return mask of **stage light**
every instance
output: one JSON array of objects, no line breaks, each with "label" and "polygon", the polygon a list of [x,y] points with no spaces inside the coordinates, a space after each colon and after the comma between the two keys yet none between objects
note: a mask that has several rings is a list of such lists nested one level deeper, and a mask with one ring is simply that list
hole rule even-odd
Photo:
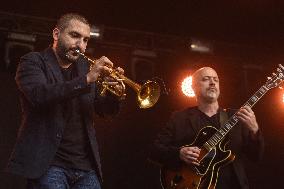
[{"label": "stage light", "polygon": [[97,38],[102,38],[102,28],[94,25],[91,26],[90,37],[92,38],[99,39]]},{"label": "stage light", "polygon": [[7,41],[5,44],[4,58],[5,64],[5,69],[11,71],[9,72],[15,73],[17,67],[19,62],[20,57],[29,52],[33,51],[34,49],[34,45],[23,42]]},{"label": "stage light", "polygon": [[190,48],[192,52],[193,51],[201,53],[212,53],[213,49],[211,44],[208,42],[201,41],[193,38],[191,38],[190,44]]},{"label": "stage light", "polygon": [[34,44],[36,41],[36,35],[21,33],[10,32],[7,34],[7,38],[4,44],[4,59],[5,65],[3,68],[7,71],[13,74],[16,72],[16,69],[18,65],[20,57],[29,52],[33,51],[34,49]]},{"label": "stage light", "polygon": [[7,38],[11,40],[16,40],[28,42],[35,42],[36,40],[36,36],[34,35],[28,34],[18,33],[10,32],[12,33],[8,33]]},{"label": "stage light", "polygon": [[181,85],[182,91],[187,97],[193,97],[195,96],[194,92],[192,88],[192,76],[187,76],[189,77],[186,77],[183,81]]}]

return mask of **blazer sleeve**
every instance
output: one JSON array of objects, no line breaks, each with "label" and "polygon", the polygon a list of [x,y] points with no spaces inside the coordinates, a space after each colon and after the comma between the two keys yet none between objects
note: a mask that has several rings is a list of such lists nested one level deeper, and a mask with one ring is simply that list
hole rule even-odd
[{"label": "blazer sleeve", "polygon": [[260,128],[259,128],[258,132],[254,135],[246,128],[243,125],[242,129],[243,141],[243,151],[245,155],[246,153],[247,158],[253,161],[259,161],[262,159],[264,152],[264,140],[262,132]]},{"label": "blazer sleeve", "polygon": [[109,116],[113,116],[117,114],[118,114],[120,107],[121,102],[118,97],[114,95],[107,91],[105,96],[101,96],[100,94],[99,87],[96,87],[95,83],[92,88],[95,94],[94,103],[94,107],[95,113],[102,117]]},{"label": "blazer sleeve", "polygon": [[[254,161],[260,161],[264,153],[264,140],[263,135],[261,130],[261,126],[259,124],[259,129],[255,136],[253,135],[249,129],[241,122],[237,123],[239,124],[237,125],[241,127],[242,144],[237,144],[241,150],[241,151],[248,159]],[[229,110],[229,115],[231,116],[238,110],[231,110],[233,109]]]},{"label": "blazer sleeve", "polygon": [[182,162],[179,157],[180,143],[179,145],[176,139],[176,127],[180,124],[179,121],[180,121],[176,113],[173,113],[170,119],[167,123],[166,125],[157,136],[158,137],[154,140],[154,144],[150,151],[151,152],[150,156],[150,160],[155,163],[156,163],[161,166],[172,167],[178,167]]},{"label": "blazer sleeve", "polygon": [[22,57],[18,66],[15,79],[19,90],[32,107],[51,106],[64,100],[78,95],[90,91],[90,87],[87,85],[86,76],[77,77],[72,80],[65,82],[48,82],[47,74],[51,74],[44,66],[44,62],[41,57],[39,53],[32,52]]}]

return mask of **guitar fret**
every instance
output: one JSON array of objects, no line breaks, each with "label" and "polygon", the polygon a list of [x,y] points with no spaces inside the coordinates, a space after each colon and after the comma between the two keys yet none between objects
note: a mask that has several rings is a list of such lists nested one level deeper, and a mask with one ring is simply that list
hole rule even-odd
[{"label": "guitar fret", "polygon": [[209,140],[208,143],[207,143],[210,148],[214,147],[212,145],[212,144],[209,143]]},{"label": "guitar fret", "polygon": [[230,128],[230,126],[232,123],[231,124],[231,119],[230,119],[226,122],[228,122],[227,128]]},{"label": "guitar fret", "polygon": [[229,129],[228,126],[230,124],[226,123],[223,128],[226,134]]},{"label": "guitar fret", "polygon": [[215,145],[218,141],[218,140],[215,136],[214,134],[211,138],[211,139]]},{"label": "guitar fret", "polygon": [[210,139],[213,145],[211,146],[215,146],[217,143],[217,141],[216,141],[212,138]]},{"label": "guitar fret", "polygon": [[256,92],[257,99],[258,97],[259,99],[264,95],[261,91],[260,91]]},{"label": "guitar fret", "polygon": [[233,126],[233,124],[229,124],[228,127],[229,125],[228,129],[230,130]]},{"label": "guitar fret", "polygon": [[220,139],[216,134],[214,136],[217,142],[218,143]]},{"label": "guitar fret", "polygon": [[[232,124],[229,119],[227,126],[227,127],[229,131],[232,127]],[[227,132],[227,131],[226,130],[226,132]]]},{"label": "guitar fret", "polygon": [[206,141],[203,145],[204,148],[209,151],[211,147]]},{"label": "guitar fret", "polygon": [[262,86],[259,90],[259,91],[263,96],[265,94],[267,90]]},{"label": "guitar fret", "polygon": [[216,143],[218,142],[214,136],[213,134],[212,138],[211,138],[214,144],[218,144]]},{"label": "guitar fret", "polygon": [[230,123],[230,125],[235,125],[237,123],[236,119],[231,118],[229,121]]},{"label": "guitar fret", "polygon": [[233,119],[235,121],[235,125],[239,120],[235,114],[231,119]]},{"label": "guitar fret", "polygon": [[243,105],[246,106],[252,107],[252,104],[251,104],[247,102]]},{"label": "guitar fret", "polygon": [[257,101],[269,90],[264,86],[262,86],[251,98],[247,101],[245,105],[249,106],[250,107],[254,106]]},{"label": "guitar fret", "polygon": [[258,99],[258,97],[256,95],[251,97],[251,100],[254,104]]},{"label": "guitar fret", "polygon": [[253,96],[248,100],[248,102],[251,108],[255,103],[255,101],[256,103],[258,99],[256,98],[258,97]]},{"label": "guitar fret", "polygon": [[213,147],[214,145],[213,141],[210,139],[209,138],[208,143],[211,144],[209,145]]},{"label": "guitar fret", "polygon": [[261,88],[262,89],[260,89],[256,92],[256,96],[259,98],[260,98],[267,92],[265,90]]},{"label": "guitar fret", "polygon": [[261,86],[267,91],[270,90],[265,86]]},{"label": "guitar fret", "polygon": [[219,139],[215,136],[217,135],[213,135],[212,138],[212,140],[215,142],[213,143],[218,143]]},{"label": "guitar fret", "polygon": [[218,130],[215,134],[218,139],[218,140],[222,139],[222,135]]},{"label": "guitar fret", "polygon": [[219,131],[223,137],[224,135],[225,137],[226,132],[223,131],[223,129],[220,129]]},{"label": "guitar fret", "polygon": [[212,146],[210,139],[207,141],[207,142],[209,146]]}]

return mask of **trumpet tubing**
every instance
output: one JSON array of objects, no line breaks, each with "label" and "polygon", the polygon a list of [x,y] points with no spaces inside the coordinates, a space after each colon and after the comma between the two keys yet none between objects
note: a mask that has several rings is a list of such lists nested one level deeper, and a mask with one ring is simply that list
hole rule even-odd
[{"label": "trumpet tubing", "polygon": [[[140,108],[149,108],[155,105],[158,100],[160,96],[160,87],[157,82],[148,80],[143,84],[141,85],[133,81],[125,76],[125,75],[121,74],[116,70],[112,68],[109,76],[115,81],[117,81],[122,87],[122,91],[117,91],[115,87],[108,85],[108,82],[103,80],[103,78],[101,78],[102,81],[98,80],[98,84],[102,86],[102,89],[100,93],[101,95],[105,95],[105,94],[107,90],[109,91],[120,98],[120,99],[124,99],[126,95],[125,92],[125,84],[134,90],[137,94],[137,98],[138,104]],[[86,56],[78,50],[75,51],[86,59],[91,63],[90,70],[92,66],[96,64],[96,60],[94,60]]]}]

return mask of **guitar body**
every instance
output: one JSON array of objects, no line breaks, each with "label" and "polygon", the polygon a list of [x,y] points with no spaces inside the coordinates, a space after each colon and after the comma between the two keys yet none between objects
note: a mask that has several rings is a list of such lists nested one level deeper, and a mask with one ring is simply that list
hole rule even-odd
[{"label": "guitar body", "polygon": [[221,167],[233,161],[235,157],[230,150],[225,149],[227,143],[222,140],[213,148],[209,149],[209,150],[204,148],[203,145],[216,133],[217,129],[213,127],[209,126],[200,130],[194,142],[188,146],[198,146],[201,150],[199,159],[200,165],[198,166],[193,165],[191,166],[184,164],[179,168],[175,170],[165,169],[161,169],[161,181],[163,189],[214,189],[216,185],[218,176],[218,172]]}]

